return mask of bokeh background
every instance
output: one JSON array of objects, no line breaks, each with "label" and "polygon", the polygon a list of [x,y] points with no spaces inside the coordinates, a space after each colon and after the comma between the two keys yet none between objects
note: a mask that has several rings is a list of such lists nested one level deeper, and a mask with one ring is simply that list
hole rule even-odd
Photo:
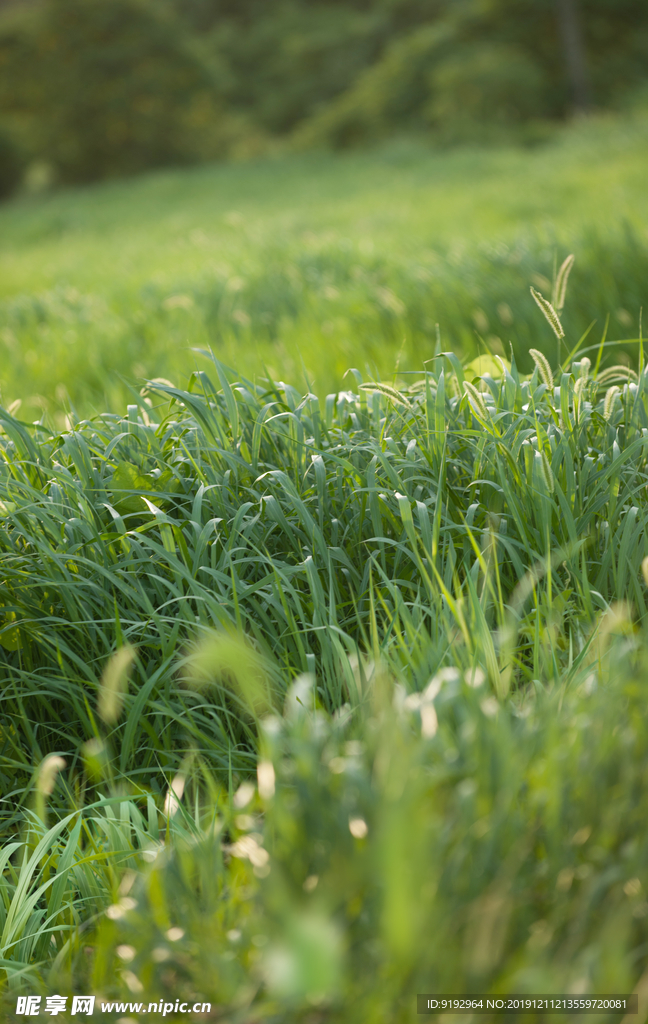
[{"label": "bokeh background", "polygon": [[44,160],[58,182],[88,181],[172,163],[252,153],[288,139],[302,145],[344,147],[407,131],[424,133],[438,140],[518,138],[529,143],[543,139],[550,123],[593,108],[620,108],[646,89],[648,9],[638,0],[305,0],[4,0],[0,40],[0,109],[7,136],[17,148],[16,159]]}]

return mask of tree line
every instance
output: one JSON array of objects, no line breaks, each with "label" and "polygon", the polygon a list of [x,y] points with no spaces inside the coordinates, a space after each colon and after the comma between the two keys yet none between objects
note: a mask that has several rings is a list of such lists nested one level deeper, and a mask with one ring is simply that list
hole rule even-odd
[{"label": "tree line", "polygon": [[148,167],[259,152],[279,139],[292,145],[341,147],[365,143],[400,132],[422,132],[438,140],[517,138],[530,141],[543,138],[553,123],[579,112],[626,105],[645,89],[648,78],[648,7],[643,0],[29,0],[0,3],[0,179],[18,176],[26,161],[45,161],[60,181],[83,181],[136,172]]}]

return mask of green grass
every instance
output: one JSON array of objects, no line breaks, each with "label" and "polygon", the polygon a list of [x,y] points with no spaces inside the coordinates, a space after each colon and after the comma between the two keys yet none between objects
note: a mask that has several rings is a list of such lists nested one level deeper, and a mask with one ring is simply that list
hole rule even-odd
[{"label": "green grass", "polygon": [[[311,1024],[410,1022],[417,992],[626,992],[647,990],[646,725],[648,542],[648,374],[638,327],[648,265],[644,195],[638,187],[643,128],[629,124],[587,124],[540,151],[431,153],[405,145],[368,156],[295,158],[259,165],[175,173],[5,206],[4,401],[38,391],[49,400],[42,422],[29,422],[34,404],[0,410],[0,859],[0,969],[5,979],[3,1017],[12,1021],[19,993],[96,993],[98,1019],[148,1020],[137,1008],[101,1011],[101,1002],[208,1001],[214,1020]],[[575,250],[560,345],[529,293],[530,282],[550,294],[556,260]],[[515,198],[561,210],[553,227],[531,216],[523,245]],[[475,323],[493,352],[511,338],[514,359],[476,359]],[[175,378],[129,387],[121,379],[141,373]],[[601,179],[595,229],[586,188]],[[320,327],[334,306],[339,324],[328,333]],[[78,406],[63,415],[63,384]],[[613,323],[627,328],[625,344],[615,345]]]},{"label": "green grass", "polygon": [[112,651],[127,643],[138,650],[128,716],[118,735],[119,772],[153,785],[162,767],[177,767],[187,741],[222,770],[252,764],[255,730],[228,691],[226,670],[207,702],[181,668],[182,653],[209,630],[244,631],[276,666],[271,706],[296,673],[317,671],[319,699],[328,711],[361,698],[347,659],[370,653],[397,667],[415,689],[446,660],[485,671],[498,697],[579,661],[595,616],[616,601],[630,600],[640,616],[647,608],[639,567],[648,550],[645,496],[648,418],[646,378],[622,367],[591,377],[586,357],[559,374],[556,390],[535,371],[529,380],[495,366],[496,376],[477,377],[451,353],[435,357],[435,367],[404,391],[369,382],[320,402],[285,385],[231,383],[221,363],[193,378],[190,392],[159,384],[123,418],[108,414],[60,434],[31,428],[2,412],[4,460],[0,477],[3,618],[0,630],[3,717],[14,725],[4,736],[5,773],[21,791],[35,757],[62,751],[77,764],[81,747],[96,731],[88,700]]},{"label": "green grass", "polygon": [[[365,701],[334,719],[317,710],[312,678],[302,675],[288,695],[283,713],[264,718],[258,786],[223,787],[188,759],[173,784],[190,777],[183,796],[164,810],[146,792],[120,793],[80,808],[65,777],[58,776],[55,798],[72,804],[69,814],[48,831],[35,815],[23,840],[7,847],[0,916],[3,968],[9,980],[4,1017],[12,1021],[18,992],[96,993],[99,1020],[113,1020],[118,1000],[127,1019],[143,1020],[149,1003],[209,1002],[217,1020],[234,1021],[412,1022],[417,992],[468,994],[630,993],[643,972],[648,944],[646,816],[646,647],[628,619],[618,613],[602,617],[590,662],[499,704],[479,677],[447,668],[432,678],[423,693],[412,696],[384,667],[371,673]],[[643,1007],[646,974],[638,986]],[[594,1021],[619,1019],[601,1012]],[[524,1019],[547,1020],[541,1012]]]},{"label": "green grass", "polygon": [[404,142],[373,152],[336,156],[287,156],[257,163],[165,172],[130,181],[16,201],[0,211],[0,383],[5,405],[23,398],[25,418],[61,415],[70,399],[80,414],[122,408],[128,394],[123,381],[162,375],[180,385],[197,363],[191,347],[213,345],[219,357],[252,378],[268,367],[270,375],[303,388],[304,369],[321,394],[339,387],[348,366],[373,367],[383,377],[399,369],[416,370],[433,354],[438,323],[444,346],[475,353],[483,343],[507,354],[512,340],[522,369],[529,345],[543,348],[543,332],[524,298],[527,284],[553,278],[554,264],[572,250],[577,255],[567,319],[572,334],[579,335],[595,320],[599,336],[609,314],[611,338],[637,337],[641,307],[646,305],[648,203],[644,171],[648,150],[645,119],[602,120],[575,126],[539,149],[467,149],[437,153],[421,144]]},{"label": "green grass", "polygon": [[[158,383],[122,418],[108,414],[55,435],[2,413],[3,784],[4,832],[24,845],[6,846],[3,966],[12,991],[94,991],[107,998],[205,998],[235,1021],[251,1013],[298,1022],[313,1004],[331,1021],[347,1021],[350,1004],[367,1020],[408,1020],[418,990],[630,990],[646,955],[644,656],[634,624],[645,619],[647,375],[620,367],[602,372],[579,355],[552,380],[541,358],[529,380],[497,363],[483,376],[439,350],[427,374],[403,389],[354,377],[354,388],[321,403],[286,386],[237,381],[217,361],[184,391]],[[254,788],[239,789],[261,755],[260,802],[247,809]],[[59,824],[45,832],[46,804]],[[162,799],[173,778],[178,797]]]}]

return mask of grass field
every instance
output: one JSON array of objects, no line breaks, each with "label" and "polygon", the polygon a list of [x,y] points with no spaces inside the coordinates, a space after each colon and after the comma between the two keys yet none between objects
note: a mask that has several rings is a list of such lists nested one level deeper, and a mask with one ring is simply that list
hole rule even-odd
[{"label": "grass field", "polygon": [[362,381],[323,406],[290,388],[231,381],[217,363],[185,392],[160,384],[122,419],[109,414],[56,435],[3,415],[2,526],[2,769],[5,857],[0,924],[8,1008],[18,992],[95,992],[99,1002],[139,1020],[149,1004],[208,1001],[220,1020],[337,1021],[412,1021],[416,991],[629,992],[639,979],[647,950],[645,648],[648,401],[644,368],[601,371],[580,357],[554,381],[540,354],[530,380],[503,366],[480,378],[449,353],[406,391]]},{"label": "grass field", "polygon": [[[644,1022],[648,997],[647,803],[648,373],[638,326],[648,267],[645,126],[599,122],[580,126],[542,150],[429,153],[412,144],[344,158],[296,157],[260,165],[196,170],[15,203],[4,208],[3,397],[42,397],[43,422],[0,408],[0,965],[4,1019],[15,1022],[18,996],[95,993],[99,1021],[216,1020],[234,1024],[410,1024],[417,992],[638,993]],[[530,296],[529,283],[550,295],[556,261],[575,251],[561,328]],[[126,381],[149,373],[175,379],[130,388]],[[604,1010],[594,1021],[623,1019]]]},{"label": "grass field", "polygon": [[0,384],[6,405],[23,398],[26,419],[65,409],[68,396],[79,413],[124,407],[127,382],[160,375],[180,383],[197,364],[191,348],[212,346],[220,359],[254,378],[267,366],[271,376],[303,387],[305,376],[322,394],[339,386],[350,365],[386,377],[399,370],[418,370],[433,353],[438,323],[444,347],[475,353],[485,344],[507,355],[512,341],[521,367],[530,372],[526,349],[549,344],[527,297],[529,283],[545,285],[569,250],[577,255],[565,320],[570,336],[578,336],[594,322],[597,341],[610,315],[610,338],[636,338],[648,277],[646,167],[648,141],[645,119],[600,120],[574,127],[545,146],[531,150],[469,149],[436,153],[415,142],[394,143],[380,151],[339,156],[288,156],[260,163],[166,172],[131,181],[16,201],[0,211]]}]

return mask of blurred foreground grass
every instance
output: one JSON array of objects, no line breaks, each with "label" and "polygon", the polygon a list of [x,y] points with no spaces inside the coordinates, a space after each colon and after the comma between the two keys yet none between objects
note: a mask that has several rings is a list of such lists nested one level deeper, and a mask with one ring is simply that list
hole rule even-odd
[{"label": "blurred foreground grass", "polygon": [[122,406],[129,383],[146,376],[168,376],[178,383],[197,365],[192,346],[212,346],[217,356],[253,378],[267,366],[270,376],[303,386],[306,377],[321,393],[339,386],[349,365],[382,375],[415,368],[433,354],[438,324],[444,347],[475,353],[486,345],[507,355],[512,340],[521,369],[530,370],[525,350],[547,347],[543,327],[526,308],[527,284],[544,286],[569,250],[578,255],[565,319],[572,335],[583,333],[594,320],[598,337],[610,315],[609,338],[637,337],[648,277],[647,121],[638,115],[627,119],[603,119],[577,124],[540,149],[462,149],[436,152],[405,140],[367,154],[290,156],[254,163],[163,172],[131,181],[18,200],[0,210],[0,385],[5,406],[19,398],[26,402],[21,415],[61,414],[70,399],[80,414]]},{"label": "blurred foreground grass", "polygon": [[[332,719],[319,709],[312,676],[299,677],[280,708],[260,723],[258,779],[227,788],[190,756],[170,784],[164,807],[145,792],[104,784],[106,795],[80,809],[67,772],[56,779],[57,765],[45,762],[35,783],[41,794],[56,785],[56,799],[71,803],[70,814],[47,830],[43,810],[29,818],[21,838],[3,850],[12,859],[3,882],[3,969],[8,973],[4,1019],[12,1020],[18,992],[68,993],[96,994],[95,1019],[139,1021],[164,1005],[170,1020],[205,1019],[229,1022],[405,1024],[416,1019],[416,993],[629,994],[637,985],[644,1013],[648,914],[646,646],[625,612],[618,610],[599,619],[588,657],[547,684],[543,679],[502,705],[489,693],[483,675],[445,667],[414,695],[383,667],[365,661],[356,672],[364,697]],[[173,1013],[177,1004],[210,1003],[209,1015]],[[623,1016],[600,1013],[587,1017],[598,1024]],[[220,665],[218,645],[209,652],[214,670]],[[237,681],[249,695],[249,679],[242,670]],[[542,1012],[512,1019],[546,1021]],[[556,1024],[578,1017],[554,1013]]]}]

